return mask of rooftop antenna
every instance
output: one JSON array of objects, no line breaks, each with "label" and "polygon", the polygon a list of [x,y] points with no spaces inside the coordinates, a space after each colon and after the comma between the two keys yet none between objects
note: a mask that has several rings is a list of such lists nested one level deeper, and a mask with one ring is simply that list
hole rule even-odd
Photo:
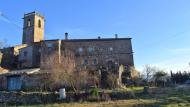
[{"label": "rooftop antenna", "polygon": [[65,40],[68,40],[68,34],[69,33],[65,32]]},{"label": "rooftop antenna", "polygon": [[115,34],[115,38],[117,39],[118,38],[118,34]]}]

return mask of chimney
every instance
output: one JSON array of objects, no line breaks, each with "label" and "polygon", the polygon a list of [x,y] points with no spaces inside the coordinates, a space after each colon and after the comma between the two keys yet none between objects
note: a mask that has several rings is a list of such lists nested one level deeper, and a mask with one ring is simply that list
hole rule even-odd
[{"label": "chimney", "polygon": [[115,39],[119,38],[118,37],[118,34],[115,34]]},{"label": "chimney", "polygon": [[68,33],[66,31],[65,36],[65,40],[68,40]]}]

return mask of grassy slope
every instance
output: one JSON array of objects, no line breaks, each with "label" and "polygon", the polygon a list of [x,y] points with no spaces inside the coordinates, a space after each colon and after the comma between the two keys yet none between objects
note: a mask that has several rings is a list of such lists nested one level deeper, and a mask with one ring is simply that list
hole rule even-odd
[{"label": "grassy slope", "polygon": [[[114,101],[104,102],[97,102],[89,103],[91,102],[73,103],[63,103],[57,104],[59,103],[54,104],[40,105],[35,105],[29,106],[29,105],[26,107],[45,107],[43,106],[50,107],[190,107],[190,92],[187,88],[187,90],[181,90],[183,89],[177,90],[173,88],[165,88],[163,89],[158,89],[160,90],[155,92],[157,93],[153,93],[148,95],[143,95],[137,99],[123,100]],[[134,88],[130,90],[135,90],[140,91],[140,89],[138,88]],[[24,107],[26,106],[22,106],[20,107]]]},{"label": "grassy slope", "polygon": [[[165,88],[163,92],[159,92],[154,94],[146,95],[145,95],[140,98],[144,99],[148,99],[146,100],[152,99],[156,99],[154,100],[158,101],[152,104],[148,104],[147,107],[149,106],[156,107],[190,107],[190,93],[189,89],[179,89],[169,88]],[[162,90],[161,88],[160,90]]]},{"label": "grassy slope", "polygon": [[[59,104],[55,104],[39,105],[27,106],[28,107],[45,107],[43,106],[48,107],[131,107],[136,106],[138,107],[138,105],[144,105],[156,103],[156,100],[145,100],[139,99],[141,100],[130,99],[132,100],[120,100],[116,101],[102,102],[94,103],[96,102],[92,103],[87,102],[79,103],[71,103],[65,104],[67,103]],[[25,107],[25,106],[21,106],[21,107]]]}]

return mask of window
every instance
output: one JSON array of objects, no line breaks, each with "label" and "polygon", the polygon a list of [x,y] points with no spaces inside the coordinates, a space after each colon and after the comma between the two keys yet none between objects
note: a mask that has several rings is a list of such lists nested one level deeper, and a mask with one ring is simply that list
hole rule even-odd
[{"label": "window", "polygon": [[25,50],[24,55],[25,58],[27,56],[27,52]]},{"label": "window", "polygon": [[94,47],[89,47],[88,50],[88,51],[91,55],[94,51]]},{"label": "window", "polygon": [[80,46],[77,50],[75,55],[78,56],[82,55],[83,53],[83,48],[81,47]]},{"label": "window", "polygon": [[97,59],[93,59],[93,64],[96,65],[97,63]]},{"label": "window", "polygon": [[107,62],[108,66],[108,69],[113,69],[115,66],[114,62],[110,60],[110,61]]},{"label": "window", "polygon": [[83,48],[80,47],[78,50],[79,53],[82,53],[83,52]]},{"label": "window", "polygon": [[38,20],[38,27],[41,28],[41,20]]},{"label": "window", "polygon": [[47,51],[50,51],[48,52],[52,51],[53,47],[53,44],[51,43],[46,43]]},{"label": "window", "polygon": [[29,18],[27,22],[27,27],[30,27],[31,25],[31,20]]},{"label": "window", "polygon": [[51,43],[47,43],[47,47],[50,48],[54,47],[53,46],[53,44]]},{"label": "window", "polygon": [[84,61],[84,65],[87,65],[88,64],[88,60],[86,58]]},{"label": "window", "polygon": [[41,51],[43,50],[39,49],[38,52],[41,53]]},{"label": "window", "polygon": [[111,47],[110,46],[109,51],[113,51],[113,47]]}]

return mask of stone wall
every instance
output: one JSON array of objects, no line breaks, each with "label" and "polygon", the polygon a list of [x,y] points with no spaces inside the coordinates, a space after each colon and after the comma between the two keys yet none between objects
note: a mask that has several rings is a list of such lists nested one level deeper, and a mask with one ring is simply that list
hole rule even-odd
[{"label": "stone wall", "polygon": [[32,104],[36,104],[49,103],[57,101],[59,97],[58,94],[54,93],[33,93],[17,92],[0,92],[0,103],[15,104],[25,104],[29,105]]},{"label": "stone wall", "polygon": [[41,49],[40,64],[40,68],[42,69],[46,68],[47,70],[50,66],[50,69],[52,65],[55,65],[59,63],[60,61],[60,48],[61,50],[60,44],[60,40],[45,40],[47,41],[43,41],[41,44]]},{"label": "stone wall", "polygon": [[111,61],[115,64],[122,64],[126,66],[128,65],[130,66],[134,66],[133,58],[133,54],[131,40],[130,38],[118,38],[116,39],[113,38],[109,39],[91,39],[67,40],[63,40],[62,43],[62,47],[72,50],[75,53],[76,57],[77,67],[81,68],[85,68],[87,67],[92,69],[97,67],[99,65],[104,66],[108,66],[108,62]]},{"label": "stone wall", "polygon": [[[72,93],[66,93],[66,98],[65,100],[61,100],[59,99],[59,95],[56,91],[55,93],[49,92],[45,93],[41,92],[33,92],[29,93],[21,92],[0,92],[0,104],[3,103],[10,104],[14,104],[18,105],[20,104],[24,105],[37,104],[44,104],[58,102],[62,101],[63,102],[68,102],[85,101],[101,101],[116,100],[120,100],[124,99],[135,98],[134,93],[126,92],[115,92],[109,93],[99,92],[99,96],[93,96],[88,93],[80,93],[76,94]],[[135,95],[139,95],[138,93]]]},{"label": "stone wall", "polygon": [[[44,39],[44,17],[40,15],[41,14],[34,12],[30,12],[32,13],[25,14],[23,20],[24,18],[23,31],[23,39],[22,37],[23,44],[30,44],[34,42],[39,42]],[[40,22],[40,27],[39,25]]]},{"label": "stone wall", "polygon": [[30,91],[34,91],[38,90],[36,91],[45,90],[45,88],[50,88],[46,86],[48,86],[48,77],[49,77],[47,73],[39,73],[41,74],[37,74],[23,75],[21,77],[22,85],[22,89],[20,90]]},{"label": "stone wall", "polygon": [[33,51],[32,53],[33,48],[31,44],[30,46],[28,46],[20,50],[20,53],[18,58],[19,62],[19,67],[21,68],[30,67],[34,66],[32,65],[33,55]]},{"label": "stone wall", "polygon": [[1,65],[3,53],[0,51],[0,68],[1,66]]},{"label": "stone wall", "polygon": [[36,42],[32,44],[27,46],[28,47],[23,48],[19,50],[18,63],[18,67],[21,68],[25,68],[36,67],[40,67],[40,52],[39,52],[41,44],[40,42]]},{"label": "stone wall", "polygon": [[15,67],[15,60],[14,51],[14,47],[10,47],[2,49],[3,56],[2,57],[2,67],[9,68]]},{"label": "stone wall", "polygon": [[75,60],[76,64],[76,67],[79,69],[87,69],[85,68],[96,69],[98,65],[104,66],[108,66],[108,62],[110,61],[115,64],[119,65],[130,66],[134,66],[133,55],[131,40],[130,38],[111,38],[109,39],[81,39],[61,40],[47,40],[42,42],[41,49],[41,68],[45,68],[42,66],[46,66],[46,61],[52,54],[57,53],[56,59],[58,59],[53,63],[60,62],[61,62],[60,57],[62,57],[61,53],[66,51],[65,50],[65,49],[70,50],[76,56]]},{"label": "stone wall", "polygon": [[7,78],[4,76],[0,76],[0,91],[8,89],[7,88]]},{"label": "stone wall", "polygon": [[23,45],[19,45],[15,46],[2,49],[1,51],[3,55],[2,56],[2,64],[1,62],[2,67],[13,69],[17,68],[18,60],[19,50],[26,47],[28,45],[25,44],[21,44]]},{"label": "stone wall", "polygon": [[[46,87],[48,86],[48,81],[49,77],[48,79],[49,75],[46,73],[37,73],[35,74],[20,74],[21,85],[21,89],[19,90],[30,91],[37,91],[44,90],[50,87]],[[1,76],[0,77],[0,91],[7,91],[8,89],[8,81],[9,75],[3,75]]]}]

